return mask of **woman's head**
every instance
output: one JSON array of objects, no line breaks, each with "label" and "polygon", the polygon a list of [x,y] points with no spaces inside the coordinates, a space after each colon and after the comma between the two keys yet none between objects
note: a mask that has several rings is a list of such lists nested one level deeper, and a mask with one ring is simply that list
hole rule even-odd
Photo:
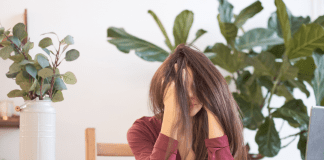
[{"label": "woman's head", "polygon": [[[195,153],[195,160],[208,158],[208,154],[204,139],[209,139],[208,134],[208,120],[207,113],[204,107],[208,108],[217,118],[224,131],[228,138],[231,152],[235,160],[246,160],[246,154],[244,144],[242,119],[240,116],[241,111],[233,97],[224,78],[215,66],[202,52],[195,50],[184,44],[180,44],[176,48],[165,60],[155,73],[151,81],[149,94],[150,106],[156,118],[160,119],[163,123],[164,106],[163,102],[165,90],[166,90],[171,81],[175,81],[176,99],[180,108],[179,110],[178,123],[174,126],[179,128],[177,137],[182,137],[178,140],[182,140],[186,141],[192,137],[192,142],[188,142],[188,149],[192,147],[192,148]],[[199,104],[190,109],[190,103]],[[191,101],[193,97],[197,101]]]}]

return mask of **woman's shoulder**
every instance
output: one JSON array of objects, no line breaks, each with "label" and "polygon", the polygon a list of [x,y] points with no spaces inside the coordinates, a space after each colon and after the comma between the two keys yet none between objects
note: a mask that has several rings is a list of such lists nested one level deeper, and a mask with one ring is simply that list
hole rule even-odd
[{"label": "woman's shoulder", "polygon": [[[155,141],[157,138],[161,129],[161,122],[154,116],[143,116],[135,120],[131,127],[128,129],[127,134],[130,137],[140,137],[145,136],[143,137],[149,138],[153,141]],[[135,135],[137,136],[134,136]]]},{"label": "woman's shoulder", "polygon": [[135,120],[133,124],[133,126],[136,125],[145,125],[152,126],[150,125],[157,126],[161,123],[161,119],[160,121],[156,116],[142,116],[142,117]]}]

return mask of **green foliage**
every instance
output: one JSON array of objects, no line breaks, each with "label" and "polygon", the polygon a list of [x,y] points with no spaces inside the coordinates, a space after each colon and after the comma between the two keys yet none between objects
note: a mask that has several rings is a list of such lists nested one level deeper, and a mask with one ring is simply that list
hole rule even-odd
[{"label": "green foliage", "polygon": [[[31,100],[37,97],[41,100],[43,100],[45,95],[50,95],[46,98],[52,100],[52,102],[58,102],[64,100],[61,90],[65,90],[67,89],[64,83],[71,84],[75,84],[77,81],[75,76],[71,71],[61,76],[58,67],[60,63],[58,61],[59,54],[63,54],[63,53],[69,46],[74,44],[74,40],[72,36],[68,35],[60,41],[58,37],[54,32],[50,32],[42,34],[55,34],[58,39],[60,47],[64,44],[63,51],[59,53],[60,49],[56,53],[46,48],[54,44],[49,36],[44,38],[40,41],[38,46],[49,56],[53,55],[56,57],[55,62],[49,63],[49,58],[41,53],[36,54],[34,61],[28,52],[34,47],[34,43],[29,41],[27,32],[26,32],[24,23],[17,23],[13,28],[13,35],[9,37],[10,31],[5,31],[4,27],[0,27],[0,44],[4,46],[4,47],[0,49],[0,57],[5,60],[9,59],[13,61],[9,68],[9,71],[5,74],[9,78],[15,78],[14,80],[21,90],[17,89],[11,91],[6,95],[10,98],[19,97],[23,97],[24,100]],[[75,49],[72,49],[66,53],[65,61],[75,61],[80,55],[79,51]],[[64,81],[59,77],[64,77]],[[16,54],[11,55],[12,51]],[[28,39],[25,43],[22,41]],[[6,38],[6,41],[2,40]],[[52,80],[54,81],[52,85]]]},{"label": "green foliage", "polygon": [[[233,96],[243,113],[243,119],[244,127],[257,131],[255,138],[259,148],[259,153],[268,157],[273,157],[277,155],[281,149],[289,145],[281,146],[281,140],[285,138],[280,138],[274,122],[274,118],[279,118],[288,122],[290,126],[299,129],[301,132],[292,136],[300,136],[297,148],[300,150],[301,159],[305,158],[309,117],[306,107],[300,99],[296,99],[292,94],[295,89],[299,89],[308,97],[311,95],[304,82],[306,82],[313,87],[316,100],[316,105],[324,106],[324,27],[324,16],[318,17],[314,22],[310,22],[309,16],[303,17],[294,16],[287,7],[282,0],[273,0],[277,10],[271,14],[268,20],[268,28],[255,28],[245,32],[242,25],[264,9],[258,0],[242,10],[238,15],[234,15],[233,10],[234,6],[226,0],[219,0],[217,20],[221,33],[226,40],[227,44],[217,43],[213,45],[208,45],[203,52],[210,60],[214,64],[233,74],[225,77],[227,84],[234,82],[239,93],[233,91]],[[168,52],[157,46],[147,41],[138,38],[129,34],[122,28],[109,27],[107,31],[108,38],[112,38],[107,41],[114,45],[124,53],[129,53],[130,50],[135,50],[135,54],[146,61],[158,61],[163,62],[168,55],[181,43],[186,43],[193,20],[193,14],[190,10],[185,10],[176,16],[174,23],[174,35],[175,43],[172,45],[161,22],[154,12],[149,9],[149,12],[157,23],[165,38],[165,43],[171,52]],[[281,107],[275,108],[271,107],[271,101],[272,95],[281,96],[285,98],[285,102]],[[190,44],[194,42],[202,35],[206,33],[202,28],[196,32],[196,37]],[[265,117],[261,111],[265,106],[269,114]],[[267,94],[263,95],[260,88],[263,87],[267,90]],[[262,47],[261,52],[254,52],[255,47]],[[245,68],[251,66],[254,68],[252,73]],[[243,35],[238,35],[238,29],[243,31]],[[235,73],[237,73],[237,78],[233,78]],[[62,79],[66,78],[66,73]],[[69,83],[65,79],[64,83]]]}]

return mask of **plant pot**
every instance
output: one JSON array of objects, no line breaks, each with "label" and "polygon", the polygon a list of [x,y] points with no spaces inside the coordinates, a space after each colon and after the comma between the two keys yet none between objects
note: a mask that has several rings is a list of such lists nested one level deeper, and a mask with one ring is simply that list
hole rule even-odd
[{"label": "plant pot", "polygon": [[25,100],[25,104],[21,107],[20,114],[20,125],[19,158],[21,160],[55,160],[55,144],[56,112],[52,105],[52,100],[40,100],[37,98],[33,100]]}]

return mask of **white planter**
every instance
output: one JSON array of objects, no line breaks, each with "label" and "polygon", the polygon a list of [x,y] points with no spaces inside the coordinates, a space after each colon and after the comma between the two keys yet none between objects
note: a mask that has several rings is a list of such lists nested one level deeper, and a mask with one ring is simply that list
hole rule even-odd
[{"label": "white planter", "polygon": [[33,100],[25,100],[25,105],[21,106],[20,115],[20,130],[19,153],[19,160],[55,160],[55,134],[56,114],[55,110],[52,105],[52,100],[40,100],[37,98]]}]

